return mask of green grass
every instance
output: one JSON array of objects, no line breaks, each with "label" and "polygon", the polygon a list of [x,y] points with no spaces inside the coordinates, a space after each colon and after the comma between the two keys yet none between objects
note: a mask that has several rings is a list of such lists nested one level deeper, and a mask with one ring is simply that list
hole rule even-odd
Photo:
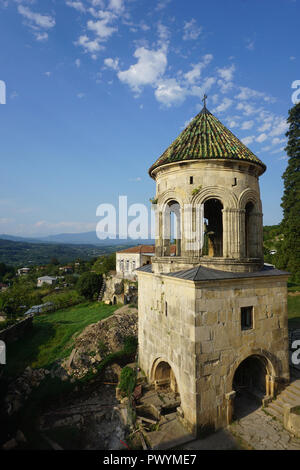
[{"label": "green grass", "polygon": [[289,322],[299,322],[300,324],[300,295],[297,295],[293,296],[289,295],[288,298],[288,316]]},{"label": "green grass", "polygon": [[87,302],[65,309],[35,317],[32,332],[20,340],[7,346],[7,364],[5,368],[5,374],[10,375],[17,375],[23,371],[25,367],[29,366],[35,368],[50,368],[56,360],[64,358],[70,354],[73,346],[75,337],[82,332],[85,327],[110,316],[118,307],[117,305],[112,306],[97,302]]},{"label": "green grass", "polygon": [[288,292],[300,292],[300,284],[298,283],[289,281],[287,285],[288,287]]}]

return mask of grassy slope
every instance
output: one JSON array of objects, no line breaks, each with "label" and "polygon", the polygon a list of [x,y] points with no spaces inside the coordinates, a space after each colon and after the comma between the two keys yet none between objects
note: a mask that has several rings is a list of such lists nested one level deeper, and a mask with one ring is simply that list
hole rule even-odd
[{"label": "grassy slope", "polygon": [[66,357],[70,353],[73,344],[74,336],[82,332],[87,325],[94,323],[111,315],[119,306],[112,306],[97,302],[89,303],[88,302],[67,309],[36,317],[34,320],[34,327],[32,333],[23,339],[7,346],[7,365],[5,369],[6,374],[13,375],[21,373],[27,365],[36,368],[42,367],[46,368],[51,366],[55,360]]}]

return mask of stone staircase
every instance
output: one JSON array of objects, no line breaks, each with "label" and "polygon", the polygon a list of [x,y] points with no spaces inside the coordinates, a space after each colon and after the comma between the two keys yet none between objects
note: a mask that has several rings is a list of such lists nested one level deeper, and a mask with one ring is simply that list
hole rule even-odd
[{"label": "stone staircase", "polygon": [[289,403],[290,405],[295,406],[300,405],[300,379],[296,379],[291,382],[276,398],[276,399],[269,404],[266,408],[267,412],[275,417],[283,422],[284,404]]},{"label": "stone staircase", "polygon": [[98,301],[102,301],[106,286],[106,285],[104,278],[99,292]]}]

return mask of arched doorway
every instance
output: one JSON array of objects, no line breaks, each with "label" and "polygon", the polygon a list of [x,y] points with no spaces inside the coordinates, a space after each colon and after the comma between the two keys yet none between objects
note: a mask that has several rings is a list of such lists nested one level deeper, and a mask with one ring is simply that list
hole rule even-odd
[{"label": "arched doorway", "polygon": [[204,214],[205,226],[203,254],[212,257],[223,257],[223,225],[222,212],[223,206],[221,202],[217,199],[208,199],[204,204]]},{"label": "arched doorway", "polygon": [[117,303],[117,299],[115,295],[113,298],[113,305],[116,305]]},{"label": "arched doorway", "polygon": [[243,360],[236,370],[233,379],[232,389],[237,393],[234,400],[234,418],[240,418],[250,413],[261,406],[262,400],[266,394],[266,376],[268,372],[267,369],[267,360],[262,356],[253,355]]}]

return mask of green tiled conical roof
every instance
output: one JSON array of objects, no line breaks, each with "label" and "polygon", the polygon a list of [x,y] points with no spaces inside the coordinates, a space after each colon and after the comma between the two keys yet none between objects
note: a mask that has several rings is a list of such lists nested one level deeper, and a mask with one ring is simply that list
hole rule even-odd
[{"label": "green tiled conical roof", "polygon": [[204,107],[200,113],[195,117],[178,137],[149,169],[149,175],[156,168],[162,165],[189,160],[206,159],[222,159],[246,161],[252,162],[260,165],[265,172],[266,167],[259,158],[255,155],[235,136],[212,114]]}]

